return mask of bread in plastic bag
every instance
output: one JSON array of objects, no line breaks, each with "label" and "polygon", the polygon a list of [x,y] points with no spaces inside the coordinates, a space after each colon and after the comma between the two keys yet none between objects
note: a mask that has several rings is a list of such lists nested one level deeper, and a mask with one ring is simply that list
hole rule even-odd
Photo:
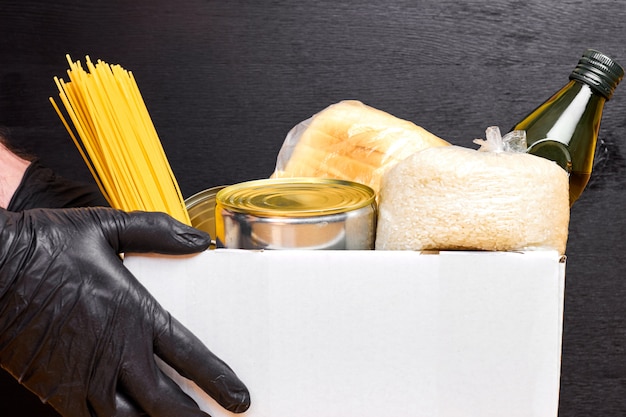
[{"label": "bread in plastic bag", "polygon": [[375,248],[381,250],[473,250],[506,251],[553,249],[564,255],[568,236],[569,212],[568,174],[553,161],[525,153],[502,151],[502,144],[494,146],[489,140],[478,150],[457,146],[430,148],[414,154],[398,164],[383,177],[379,201],[379,213]]},{"label": "bread in plastic bag", "polygon": [[429,147],[450,145],[448,142],[409,121],[401,119],[355,100],[345,100],[331,105],[308,119],[298,124],[289,132],[279,152],[273,178],[296,177],[310,177],[333,178],[358,182],[369,186],[378,192],[381,178],[385,171],[413,153]]}]

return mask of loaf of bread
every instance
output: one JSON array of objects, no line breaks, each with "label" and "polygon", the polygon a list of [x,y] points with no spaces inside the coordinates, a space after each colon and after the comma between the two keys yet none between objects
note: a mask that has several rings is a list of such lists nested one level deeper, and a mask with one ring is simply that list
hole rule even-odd
[{"label": "loaf of bread", "polygon": [[288,134],[278,156],[274,178],[295,177],[310,177],[333,178],[354,181],[368,185],[378,192],[384,172],[413,153],[430,147],[451,145],[448,142],[409,121],[401,119],[355,100],[345,100],[332,105],[294,127]]},{"label": "loaf of bread", "polygon": [[568,174],[552,161],[525,153],[499,152],[482,152],[457,146],[426,149],[416,153],[399,163],[383,177],[379,199],[379,214],[375,248],[385,250],[474,250],[507,251],[545,249],[557,250],[564,255],[568,235],[569,213]]}]

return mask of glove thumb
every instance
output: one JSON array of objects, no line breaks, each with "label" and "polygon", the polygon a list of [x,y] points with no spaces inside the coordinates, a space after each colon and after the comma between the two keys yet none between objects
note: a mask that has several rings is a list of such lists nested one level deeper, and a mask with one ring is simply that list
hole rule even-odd
[{"label": "glove thumb", "polygon": [[113,210],[103,209],[97,211],[105,215],[100,218],[103,229],[113,247],[118,248],[119,252],[154,253],[177,255],[190,254],[206,250],[211,245],[211,238],[207,233],[181,223],[165,213],[153,212],[135,212],[127,213]]}]

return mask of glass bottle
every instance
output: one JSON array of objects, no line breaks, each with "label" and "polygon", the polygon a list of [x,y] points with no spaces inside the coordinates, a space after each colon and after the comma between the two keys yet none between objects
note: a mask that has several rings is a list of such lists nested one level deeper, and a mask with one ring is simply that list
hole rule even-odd
[{"label": "glass bottle", "polygon": [[578,199],[588,182],[591,174],[599,129],[604,105],[611,97],[624,74],[624,69],[613,59],[596,50],[588,49],[584,53],[569,77],[568,83],[514,126],[513,130],[525,130],[529,153],[555,161],[569,173],[570,191],[570,206]]}]

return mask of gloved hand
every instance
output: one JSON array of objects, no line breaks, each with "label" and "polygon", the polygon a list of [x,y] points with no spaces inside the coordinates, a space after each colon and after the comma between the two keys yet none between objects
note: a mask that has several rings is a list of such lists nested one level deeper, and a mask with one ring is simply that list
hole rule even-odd
[{"label": "gloved hand", "polygon": [[150,416],[206,416],[177,385],[160,371],[155,362],[154,353],[184,376],[192,380],[229,411],[242,412],[248,408],[250,399],[247,389],[228,366],[208,350],[192,333],[170,316],[124,266],[118,254],[134,252],[156,252],[170,254],[188,254],[206,249],[210,242],[209,236],[159,213],[126,213],[106,208],[85,208],[81,209],[37,209],[14,213],[0,209],[0,365],[64,416],[90,416],[141,415],[140,409]]}]

